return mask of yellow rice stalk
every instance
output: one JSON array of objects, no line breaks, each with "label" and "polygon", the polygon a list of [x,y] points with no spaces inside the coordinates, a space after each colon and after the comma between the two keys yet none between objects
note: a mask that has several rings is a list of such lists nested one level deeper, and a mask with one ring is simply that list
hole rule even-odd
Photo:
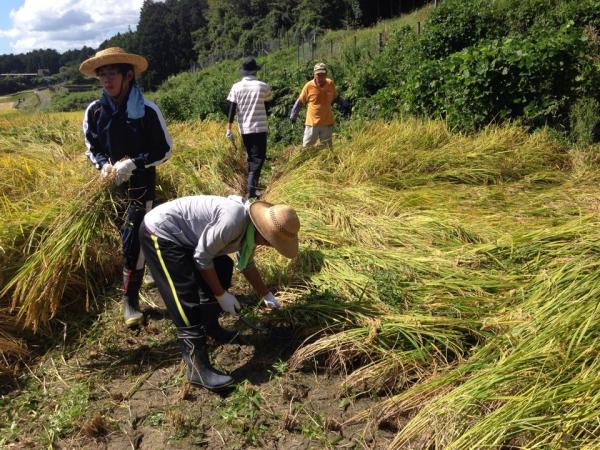
[{"label": "yellow rice stalk", "polygon": [[62,210],[54,221],[41,235],[35,251],[28,258],[18,271],[9,281],[0,294],[4,298],[10,296],[13,309],[18,307],[18,317],[26,328],[30,328],[35,332],[49,325],[49,321],[58,311],[59,306],[67,301],[73,301],[84,297],[86,309],[95,293],[114,277],[117,267],[117,241],[110,217],[112,213],[112,198],[106,183],[94,179],[62,205]]},{"label": "yellow rice stalk", "polygon": [[179,196],[205,194],[219,195],[244,194],[247,169],[246,168],[245,153],[239,141],[235,146],[224,138],[222,125],[214,122],[199,122],[192,125],[184,124],[178,124],[171,127],[173,133],[176,138],[176,149],[168,162],[159,169],[160,183],[167,192],[171,195]]},{"label": "yellow rice stalk", "polygon": [[16,337],[18,333],[18,329],[14,317],[5,310],[0,310],[0,375],[8,375],[13,373],[14,367],[13,362],[15,358],[20,358],[27,355],[27,351],[25,343],[20,339]]}]

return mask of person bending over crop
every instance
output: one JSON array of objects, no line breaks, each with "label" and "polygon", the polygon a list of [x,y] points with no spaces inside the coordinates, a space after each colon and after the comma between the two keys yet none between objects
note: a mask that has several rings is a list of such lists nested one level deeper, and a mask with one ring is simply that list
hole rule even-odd
[{"label": "person bending over crop", "polygon": [[157,105],[145,99],[134,78],[146,70],[148,63],[143,56],[127,53],[116,46],[98,52],[80,65],[80,72],[87,76],[99,78],[102,88],[101,97],[89,104],[84,114],[83,127],[88,158],[100,172],[101,176],[113,179],[119,196],[123,199],[121,235],[123,260],[123,281],[124,289],[123,300],[125,324],[129,327],[140,326],[144,318],[139,309],[139,295],[144,273],[144,262],[138,238],[138,232],[145,212],[151,208],[155,193],[156,166],[168,159],[171,153],[172,141],[162,114]]},{"label": "person bending over crop", "polygon": [[298,253],[298,235],[300,224],[297,214],[291,207],[284,205],[273,205],[264,201],[244,202],[240,196],[223,197],[207,195],[181,197],[162,204],[146,214],[140,233],[140,239],[147,262],[170,316],[177,328],[177,334],[183,359],[187,367],[187,377],[190,382],[212,390],[219,390],[233,383],[232,377],[217,370],[211,366],[206,347],[206,336],[211,336],[219,341],[231,341],[237,334],[233,331],[222,328],[218,321],[220,310],[236,315],[240,309],[240,304],[234,295],[229,292],[234,264],[228,254],[237,252],[237,267],[257,293],[269,307],[275,308],[279,306],[278,301],[265,285],[259,272],[254,264],[254,250],[259,245],[272,247],[285,257],[294,258]]}]

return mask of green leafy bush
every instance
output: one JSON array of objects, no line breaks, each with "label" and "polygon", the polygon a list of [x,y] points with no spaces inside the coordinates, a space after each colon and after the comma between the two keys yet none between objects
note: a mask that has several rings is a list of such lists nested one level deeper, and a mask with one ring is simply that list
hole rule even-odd
[{"label": "green leafy bush", "polygon": [[503,23],[503,17],[493,7],[493,3],[488,0],[449,0],[442,3],[433,13],[429,21],[424,28],[421,40],[421,48],[424,59],[432,58],[439,59],[476,44],[483,40],[495,39],[504,36],[507,30]]},{"label": "green leafy bush", "polygon": [[585,97],[577,100],[572,107],[570,114],[570,118],[571,134],[574,140],[580,144],[584,145],[588,145],[598,141],[600,137],[600,102],[594,98]]},{"label": "green leafy bush", "polygon": [[53,112],[63,112],[84,110],[91,102],[100,97],[100,89],[90,91],[67,93],[58,93],[53,96],[50,104],[47,109]]}]

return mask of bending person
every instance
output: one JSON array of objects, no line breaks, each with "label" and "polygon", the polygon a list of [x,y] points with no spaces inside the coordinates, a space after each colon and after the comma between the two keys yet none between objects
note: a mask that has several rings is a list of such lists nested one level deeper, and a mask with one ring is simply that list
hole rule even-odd
[{"label": "bending person", "polygon": [[257,245],[274,247],[283,256],[294,258],[298,252],[298,234],[300,223],[295,211],[287,205],[272,205],[263,201],[244,203],[238,196],[224,197],[206,195],[184,197],[164,203],[146,214],[140,237],[148,265],[171,318],[176,326],[183,359],[187,367],[187,377],[190,382],[215,391],[234,383],[232,377],[217,370],[211,366],[206,347],[206,337],[211,336],[218,341],[228,341],[236,337],[236,333],[221,327],[218,321],[220,310],[236,315],[241,307],[234,295],[229,292],[234,264],[228,254],[238,252],[237,268],[269,307],[278,307],[277,300],[265,285],[260,274],[254,264],[254,252]]}]

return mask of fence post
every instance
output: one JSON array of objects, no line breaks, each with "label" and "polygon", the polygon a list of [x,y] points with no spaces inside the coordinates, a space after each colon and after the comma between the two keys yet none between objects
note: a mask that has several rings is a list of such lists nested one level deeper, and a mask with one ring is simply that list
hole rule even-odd
[{"label": "fence post", "polygon": [[357,46],[357,40],[356,33],[353,38],[353,46],[354,54],[356,54]]},{"label": "fence post", "polygon": [[421,23],[419,20],[417,23],[417,34],[420,34],[421,30]]},{"label": "fence post", "polygon": [[316,30],[313,30],[312,40],[311,47],[311,59],[313,60],[315,59],[316,43]]},{"label": "fence post", "polygon": [[333,57],[333,40],[331,40],[330,43],[330,57]]},{"label": "fence post", "polygon": [[384,36],[382,32],[379,32],[379,51],[381,52],[384,46],[384,40],[383,36]]}]

